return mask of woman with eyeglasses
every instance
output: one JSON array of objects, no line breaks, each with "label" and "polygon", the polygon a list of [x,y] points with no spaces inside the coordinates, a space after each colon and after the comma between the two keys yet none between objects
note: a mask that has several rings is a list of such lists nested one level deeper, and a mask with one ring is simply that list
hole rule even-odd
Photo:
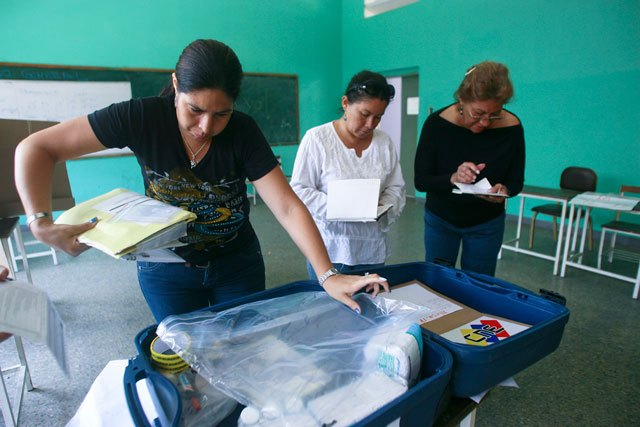
[{"label": "woman with eyeglasses", "polygon": [[[352,77],[341,100],[343,114],[340,118],[308,130],[302,139],[296,158],[291,183],[292,188],[309,209],[326,245],[330,259],[337,270],[345,273],[358,268],[372,268],[383,265],[390,252],[386,239],[386,232],[403,210],[405,203],[405,187],[397,152],[390,137],[382,131],[376,128],[395,93],[393,86],[380,74],[364,70]],[[371,222],[326,221],[328,183],[335,180],[379,178],[381,182],[379,204],[392,204],[392,208],[377,221]],[[315,279],[315,271],[307,261],[309,277]]]},{"label": "woman with eyeglasses", "polygon": [[432,113],[425,122],[421,132],[415,160],[415,186],[417,190],[426,192],[424,241],[427,262],[438,261],[455,265],[462,241],[461,265],[463,269],[494,276],[498,252],[501,248],[505,216],[505,197],[461,194],[453,193],[455,183],[472,184],[486,178],[491,185],[490,193],[497,193],[512,197],[518,194],[523,187],[525,155],[523,128],[518,118],[502,107],[512,98],[514,92],[507,67],[497,62],[484,61],[469,68],[454,95],[455,103]]},{"label": "woman with eyeglasses", "polygon": [[229,46],[214,40],[195,40],[184,49],[162,96],[139,98],[115,104],[82,117],[59,124],[33,134],[20,143],[16,151],[16,183],[34,237],[75,257],[89,247],[77,241],[78,235],[98,224],[94,221],[72,226],[54,224],[51,217],[51,180],[54,163],[112,147],[129,147],[134,153],[140,165],[147,196],[196,213],[198,218],[188,226],[188,235],[180,239],[184,245],[171,248],[185,263],[137,262],[138,280],[143,294],[157,322],[169,315],[185,313],[244,296],[265,289],[265,268],[257,236],[249,221],[249,205],[245,179],[251,180],[263,200],[322,278],[321,283],[329,295],[356,310],[360,307],[350,296],[364,286],[378,292],[380,283],[387,289],[388,284],[376,275],[367,277],[335,275],[320,235],[307,209],[291,189],[268,143],[255,122],[250,116],[234,109],[234,102],[239,95],[243,73],[239,59]]}]

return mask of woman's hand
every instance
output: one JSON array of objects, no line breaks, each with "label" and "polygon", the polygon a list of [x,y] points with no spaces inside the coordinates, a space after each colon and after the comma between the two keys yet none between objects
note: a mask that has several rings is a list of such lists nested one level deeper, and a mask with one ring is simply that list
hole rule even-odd
[{"label": "woman's hand", "polygon": [[[490,193],[495,193],[509,195],[508,190],[506,186],[502,184],[497,184],[493,186],[487,191]],[[503,203],[506,197],[494,196],[477,196],[487,201],[494,203]]]},{"label": "woman's hand", "polygon": [[94,228],[97,224],[97,217],[86,223],[75,225],[60,225],[54,224],[50,218],[43,218],[36,221],[31,224],[31,231],[36,238],[47,245],[62,251],[74,257],[90,248],[88,245],[78,242],[77,237],[88,230]]},{"label": "woman's hand", "polygon": [[475,182],[477,175],[485,168],[486,164],[482,163],[477,165],[472,162],[465,162],[460,165],[455,173],[451,175],[450,181],[453,185],[456,182],[468,184]]},{"label": "woman's hand", "polygon": [[362,312],[358,303],[351,298],[356,292],[365,287],[366,292],[373,291],[372,295],[375,296],[380,292],[381,285],[385,291],[390,292],[389,286],[388,282],[377,274],[370,274],[363,276],[338,274],[328,278],[324,283],[324,289],[331,297],[343,303],[359,314]]}]

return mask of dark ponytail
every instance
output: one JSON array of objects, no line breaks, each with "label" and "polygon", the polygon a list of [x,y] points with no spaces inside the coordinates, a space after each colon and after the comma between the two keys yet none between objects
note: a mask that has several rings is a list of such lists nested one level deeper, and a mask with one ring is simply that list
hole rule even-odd
[{"label": "dark ponytail", "polygon": [[[233,50],[222,42],[208,39],[199,39],[189,44],[183,51],[176,65],[177,88],[179,92],[190,92],[205,89],[220,89],[235,101],[239,95],[243,76],[242,66]],[[160,92],[160,96],[174,94],[173,83],[171,79]]]}]

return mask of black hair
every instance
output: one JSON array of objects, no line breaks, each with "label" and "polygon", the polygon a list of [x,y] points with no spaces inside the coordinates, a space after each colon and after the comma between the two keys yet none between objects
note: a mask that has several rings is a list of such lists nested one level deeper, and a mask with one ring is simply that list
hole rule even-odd
[{"label": "black hair", "polygon": [[[239,59],[230,47],[219,41],[208,39],[200,39],[192,42],[184,49],[176,65],[177,88],[179,92],[190,92],[205,89],[220,89],[235,101],[239,95],[243,76],[243,71]],[[172,79],[162,90],[159,95],[167,95],[174,94]]]},{"label": "black hair", "polygon": [[357,102],[366,97],[379,99],[387,102],[387,104],[392,100],[395,94],[395,89],[392,85],[388,84],[385,77],[378,73],[366,70],[363,70],[352,77],[345,91],[345,96],[347,96],[349,103]]}]

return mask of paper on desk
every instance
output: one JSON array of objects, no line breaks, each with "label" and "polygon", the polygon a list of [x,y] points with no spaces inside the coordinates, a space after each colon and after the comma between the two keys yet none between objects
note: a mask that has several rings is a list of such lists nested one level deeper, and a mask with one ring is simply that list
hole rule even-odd
[{"label": "paper on desk", "polygon": [[338,180],[329,182],[328,186],[327,203],[327,221],[362,222],[375,221],[393,206],[389,205],[378,206],[380,190],[380,179],[350,179],[346,180]]},{"label": "paper on desk", "polygon": [[618,195],[589,192],[579,194],[569,202],[572,204],[609,209],[613,210],[628,211],[633,210],[636,205],[640,202],[640,198],[624,197]]},{"label": "paper on desk", "polygon": [[473,184],[467,184],[455,182],[455,184],[458,188],[451,191],[456,194],[464,194],[483,195],[503,197],[507,197],[507,195],[499,193],[490,193],[489,191],[492,186],[487,178],[483,178],[483,179]]},{"label": "paper on desk", "polygon": [[64,325],[55,307],[45,292],[28,283],[20,281],[5,281],[0,284],[0,331],[11,333],[26,338],[42,342],[47,345],[62,369],[68,375],[69,371],[64,340]]}]

